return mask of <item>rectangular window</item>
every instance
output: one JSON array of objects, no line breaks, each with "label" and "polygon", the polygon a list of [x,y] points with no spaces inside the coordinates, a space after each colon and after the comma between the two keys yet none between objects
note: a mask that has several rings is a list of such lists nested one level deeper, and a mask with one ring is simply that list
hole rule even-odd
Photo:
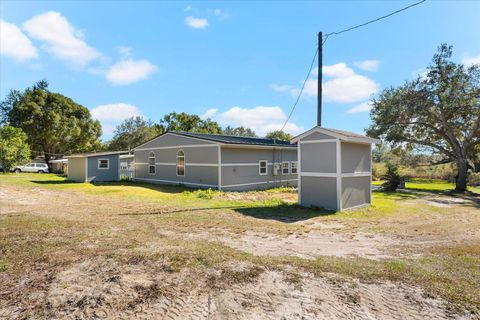
[{"label": "rectangular window", "polygon": [[286,175],[290,174],[290,162],[286,161],[283,161],[282,164],[282,175]]},{"label": "rectangular window", "polygon": [[107,159],[99,159],[98,162],[98,169],[109,169],[109,160]]},{"label": "rectangular window", "polygon": [[297,166],[297,161],[292,161],[291,164],[291,172],[292,174],[296,174],[298,173]]},{"label": "rectangular window", "polygon": [[260,160],[259,163],[259,175],[267,175],[267,160]]}]

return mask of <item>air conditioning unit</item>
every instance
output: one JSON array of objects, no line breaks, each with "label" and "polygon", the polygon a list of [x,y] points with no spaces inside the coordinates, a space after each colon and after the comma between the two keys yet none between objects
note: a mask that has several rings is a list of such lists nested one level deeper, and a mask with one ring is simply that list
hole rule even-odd
[{"label": "air conditioning unit", "polygon": [[280,163],[274,163],[273,166],[273,175],[279,175],[281,168],[281,167]]}]

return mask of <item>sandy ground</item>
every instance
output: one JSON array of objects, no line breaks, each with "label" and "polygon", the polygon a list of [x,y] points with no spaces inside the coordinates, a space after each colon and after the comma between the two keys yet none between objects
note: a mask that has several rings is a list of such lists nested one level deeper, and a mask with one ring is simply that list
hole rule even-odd
[{"label": "sandy ground", "polygon": [[[320,277],[294,270],[279,271],[263,270],[255,277],[249,281],[212,286],[209,279],[218,275],[218,269],[200,270],[185,268],[178,272],[174,272],[160,262],[124,262],[100,256],[96,258],[78,259],[73,263],[58,264],[54,269],[46,270],[39,264],[16,283],[10,283],[5,273],[0,273],[0,319],[254,319],[469,319],[466,315],[450,314],[445,301],[425,295],[421,289],[400,283],[364,283],[357,280],[343,280],[334,275]],[[224,230],[192,230],[186,233],[159,227],[158,234],[170,238],[204,240],[221,243],[235,249],[262,256],[292,256],[309,259],[320,256],[361,257],[372,259],[382,259],[391,256],[394,249],[406,243],[402,238],[349,229],[343,224],[335,221],[327,222],[313,221],[306,233],[281,236],[277,234],[246,232],[237,235]],[[4,186],[0,189],[0,215],[18,215],[25,214],[77,220],[94,219],[105,220],[109,216],[118,218],[120,213],[158,209],[162,204],[144,204],[128,200],[108,199],[98,202],[98,198],[75,192]],[[162,252],[156,241],[144,243],[144,250]],[[289,271],[295,271],[300,276],[296,280],[288,279]],[[131,228],[135,218],[130,216],[124,223]],[[235,272],[252,266],[231,266]],[[422,200],[453,206],[454,200],[446,204],[434,200]],[[117,224],[115,232],[124,232]],[[10,286],[1,285],[2,280]]]},{"label": "sandy ground", "polygon": [[[196,274],[186,271],[178,273],[169,273],[161,270],[156,266],[145,264],[121,266],[114,261],[97,259],[87,261],[71,266],[58,274],[45,292],[33,292],[32,295],[45,301],[43,309],[38,311],[39,318],[73,319],[259,319],[450,319],[454,317],[460,319],[465,317],[451,315],[443,308],[444,301],[427,297],[417,288],[388,282],[380,284],[366,284],[358,281],[346,282],[331,277],[319,278],[303,273],[301,283],[290,283],[284,274],[276,271],[265,271],[254,281],[238,284],[233,284],[227,288],[212,288]],[[9,319],[20,318],[23,309],[10,306],[0,310],[0,316]]]},{"label": "sandy ground", "polygon": [[[177,232],[160,230],[159,233],[163,235],[185,239],[212,241],[219,242],[235,249],[261,256],[292,256],[307,259],[313,259],[320,256],[351,257],[360,257],[372,259],[380,259],[392,257],[391,252],[394,248],[392,247],[401,243],[390,237],[360,232],[352,233],[337,233],[331,231],[332,227],[327,226],[328,231],[323,232],[314,230],[304,234],[295,234],[284,236],[265,233],[258,233],[247,231],[240,235],[234,234],[228,232],[214,233],[215,234],[196,231],[185,234],[181,234]],[[150,250],[157,250],[155,243],[149,243]]]}]

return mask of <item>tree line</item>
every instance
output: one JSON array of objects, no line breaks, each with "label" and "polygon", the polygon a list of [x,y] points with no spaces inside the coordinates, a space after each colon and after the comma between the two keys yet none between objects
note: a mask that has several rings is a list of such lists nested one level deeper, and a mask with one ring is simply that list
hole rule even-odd
[{"label": "tree line", "polygon": [[[257,137],[256,133],[250,128],[229,126],[222,128],[217,122],[210,119],[203,119],[197,115],[192,114],[172,112],[163,116],[158,123],[138,116],[126,119],[116,127],[113,138],[106,142],[101,142],[102,130],[100,122],[92,118],[89,109],[77,103],[64,95],[49,91],[47,80],[42,80],[23,91],[12,89],[0,104],[0,164],[7,169],[37,156],[44,156],[46,164],[52,159],[76,153],[106,151],[129,150],[155,137],[168,131],[177,131],[252,137]],[[287,133],[280,131],[267,133],[266,138],[289,140],[294,138]]]}]

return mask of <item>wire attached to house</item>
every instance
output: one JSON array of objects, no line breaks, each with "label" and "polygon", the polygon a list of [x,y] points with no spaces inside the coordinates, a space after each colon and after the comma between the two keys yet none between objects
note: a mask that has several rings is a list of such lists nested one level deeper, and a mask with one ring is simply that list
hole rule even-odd
[{"label": "wire attached to house", "polygon": [[[422,4],[428,0],[422,0],[417,2],[397,10],[385,15],[355,26],[344,29],[339,31],[331,32],[325,35],[321,45],[324,45],[330,36],[337,35],[351,31],[355,29],[360,28],[389,17],[416,6]],[[285,122],[280,130],[281,132],[284,129],[291,117],[300,99],[307,81],[308,81],[315,61],[318,53],[318,48],[317,48],[308,73],[305,79],[290,113]]]}]

